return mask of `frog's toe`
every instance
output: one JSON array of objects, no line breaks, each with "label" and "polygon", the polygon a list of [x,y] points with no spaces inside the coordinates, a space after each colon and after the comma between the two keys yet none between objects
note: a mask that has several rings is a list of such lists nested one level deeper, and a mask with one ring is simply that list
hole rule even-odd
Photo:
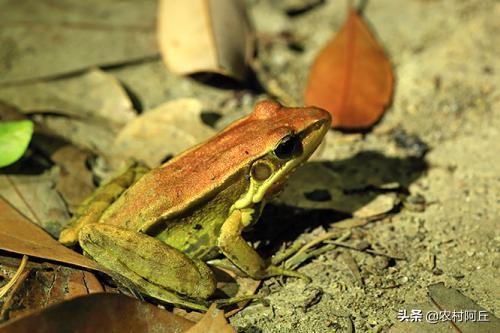
[{"label": "frog's toe", "polygon": [[63,230],[62,230],[59,237],[59,242],[66,246],[73,246],[77,244],[78,240],[78,233],[75,229],[71,228]]},{"label": "frog's toe", "polygon": [[282,268],[278,266],[269,266],[267,270],[269,276],[287,276],[299,278],[304,280],[309,283],[310,281],[311,283],[311,278],[304,274],[296,271],[283,268]]}]

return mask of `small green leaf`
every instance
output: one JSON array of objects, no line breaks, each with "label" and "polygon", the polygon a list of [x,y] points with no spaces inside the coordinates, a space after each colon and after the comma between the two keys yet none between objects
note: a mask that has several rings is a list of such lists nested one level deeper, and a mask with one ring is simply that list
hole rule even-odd
[{"label": "small green leaf", "polygon": [[33,123],[28,120],[21,120],[23,121],[0,122],[0,167],[4,167],[17,161],[23,154],[26,150],[31,139],[33,131]]}]

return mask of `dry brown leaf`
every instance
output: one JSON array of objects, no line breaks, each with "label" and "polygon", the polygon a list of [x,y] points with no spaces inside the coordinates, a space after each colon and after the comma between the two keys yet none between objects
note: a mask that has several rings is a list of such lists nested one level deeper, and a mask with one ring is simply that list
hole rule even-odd
[{"label": "dry brown leaf", "polygon": [[22,113],[47,113],[65,115],[71,117],[101,121],[120,127],[137,116],[129,98],[124,89],[115,77],[99,69],[93,69],[82,74],[64,79],[45,81],[13,86],[0,86],[0,100],[16,108]]},{"label": "dry brown leaf", "polygon": [[[26,271],[26,277],[21,281],[19,286],[13,290],[3,299],[0,316],[3,319],[12,319],[26,314],[26,313],[41,309],[51,304],[75,297],[92,293],[103,292],[103,287],[94,275],[90,272],[45,262],[43,263],[29,262]],[[13,258],[5,257],[0,257],[0,268],[2,272],[6,272],[9,279],[13,272],[19,264],[17,260]]]},{"label": "dry brown leaf", "polygon": [[452,312],[462,310],[475,311],[476,315],[480,311],[487,316],[488,320],[484,322],[465,321],[461,322],[457,320],[454,324],[461,332],[473,332],[477,333],[498,332],[500,331],[500,319],[490,312],[478,305],[476,302],[462,294],[459,290],[445,287],[443,282],[428,286],[428,293],[432,302],[439,310]]},{"label": "dry brown leaf", "polygon": [[202,319],[188,330],[184,333],[236,333],[236,331],[227,321],[223,310],[217,309],[215,304],[216,303],[212,304],[207,312]]},{"label": "dry brown leaf", "polygon": [[84,148],[97,154],[107,156],[111,145],[116,135],[116,130],[110,129],[104,122],[88,121],[76,118],[70,118],[65,116],[53,115],[42,115],[36,114],[33,119],[37,125],[36,129],[38,133],[44,134],[48,136],[56,136],[64,139],[80,147]]},{"label": "dry brown leaf", "polygon": [[124,127],[118,135],[114,144],[114,152],[119,155],[131,157],[144,163],[150,167],[158,166],[168,155],[175,155],[212,136],[215,132],[201,121],[202,103],[195,99],[188,98],[174,100],[163,104],[152,110],[147,111]]},{"label": "dry brown leaf", "polygon": [[0,60],[0,84],[45,77],[52,77],[71,72],[79,71],[93,66],[119,64],[135,61],[157,55],[158,51],[156,43],[155,19],[156,1],[127,1],[123,2],[92,0],[81,1],[77,0],[67,0],[56,4],[51,0],[39,0],[16,3],[14,7],[10,1],[0,1],[0,20],[2,27],[0,34],[1,55]]},{"label": "dry brown leaf", "polygon": [[65,202],[61,197],[54,189],[56,183],[55,176],[55,172],[48,171],[40,175],[0,175],[0,196],[7,198],[10,204],[18,210],[30,220],[42,227],[46,231],[56,238],[62,226],[69,220],[69,216]]},{"label": "dry brown leaf", "polygon": [[245,78],[246,70],[246,65],[253,53],[254,40],[253,33],[246,10],[244,0],[193,0],[189,1],[161,0],[158,11],[158,35],[160,50],[164,61],[171,71],[181,74],[190,74],[198,72],[212,72],[221,74],[241,80]]},{"label": "dry brown leaf", "polygon": [[[467,333],[487,333],[500,332],[500,319],[490,312],[480,306],[473,300],[469,298],[456,289],[452,288],[446,288],[442,282],[428,286],[428,293],[429,299],[427,303],[413,304],[404,304],[399,311],[406,311],[407,316],[411,316],[413,311],[420,310],[422,320],[411,320],[414,316],[407,320],[401,320],[397,322],[389,329],[388,333],[454,333],[458,332]],[[445,319],[450,317],[455,317],[454,323]],[[478,321],[479,312],[480,310],[483,321]],[[467,321],[465,318],[467,312]],[[483,320],[487,317],[487,321]]]},{"label": "dry brown leaf", "polygon": [[99,270],[95,262],[67,248],[62,245],[43,230],[31,222],[24,216],[10,205],[4,198],[0,196],[0,249],[12,252],[66,263],[96,270]]},{"label": "dry brown leaf", "polygon": [[333,117],[332,127],[347,129],[362,129],[371,127],[379,120],[391,99],[393,88],[393,75],[390,63],[382,48],[364,21],[351,7],[348,18],[338,33],[319,54],[311,68],[305,95],[306,104],[321,107],[329,111]]},{"label": "dry brown leaf", "polygon": [[91,195],[95,187],[93,183],[93,176],[91,171],[86,166],[86,162],[89,157],[89,153],[71,145],[66,145],[56,150],[52,155],[51,158],[60,168],[60,170],[56,185],[56,189],[63,197],[68,206],[69,210],[72,212],[82,203],[84,199]]},{"label": "dry brown leaf", "polygon": [[100,293],[74,298],[64,302],[53,305],[31,314],[5,323],[0,326],[0,333],[27,332],[47,333],[72,332],[153,332],[176,333],[183,332],[193,326],[192,322],[157,307],[120,294]]}]

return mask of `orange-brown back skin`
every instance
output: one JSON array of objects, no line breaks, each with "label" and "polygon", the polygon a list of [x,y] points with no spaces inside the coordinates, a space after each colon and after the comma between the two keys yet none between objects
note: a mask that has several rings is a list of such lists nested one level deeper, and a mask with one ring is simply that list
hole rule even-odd
[{"label": "orange-brown back skin", "polygon": [[194,147],[150,172],[145,175],[111,206],[106,218],[100,222],[120,225],[132,230],[146,231],[155,224],[159,217],[167,218],[173,213],[180,212],[195,204],[197,199],[201,200],[208,196],[210,192],[218,192],[231,177],[254,160],[266,154],[276,147],[282,138],[293,132],[301,132],[317,120],[330,120],[330,116],[326,111],[315,108],[286,108],[275,102],[265,101],[257,104],[254,110],[250,115],[235,122],[218,134],[207,141]]}]

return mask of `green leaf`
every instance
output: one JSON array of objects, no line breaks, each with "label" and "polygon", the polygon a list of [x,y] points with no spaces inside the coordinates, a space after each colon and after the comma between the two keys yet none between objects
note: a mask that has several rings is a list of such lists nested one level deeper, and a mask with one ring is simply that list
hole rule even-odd
[{"label": "green leaf", "polygon": [[4,167],[17,161],[23,154],[27,148],[32,136],[33,130],[33,123],[28,120],[19,121],[5,122],[0,123],[0,167]]}]

